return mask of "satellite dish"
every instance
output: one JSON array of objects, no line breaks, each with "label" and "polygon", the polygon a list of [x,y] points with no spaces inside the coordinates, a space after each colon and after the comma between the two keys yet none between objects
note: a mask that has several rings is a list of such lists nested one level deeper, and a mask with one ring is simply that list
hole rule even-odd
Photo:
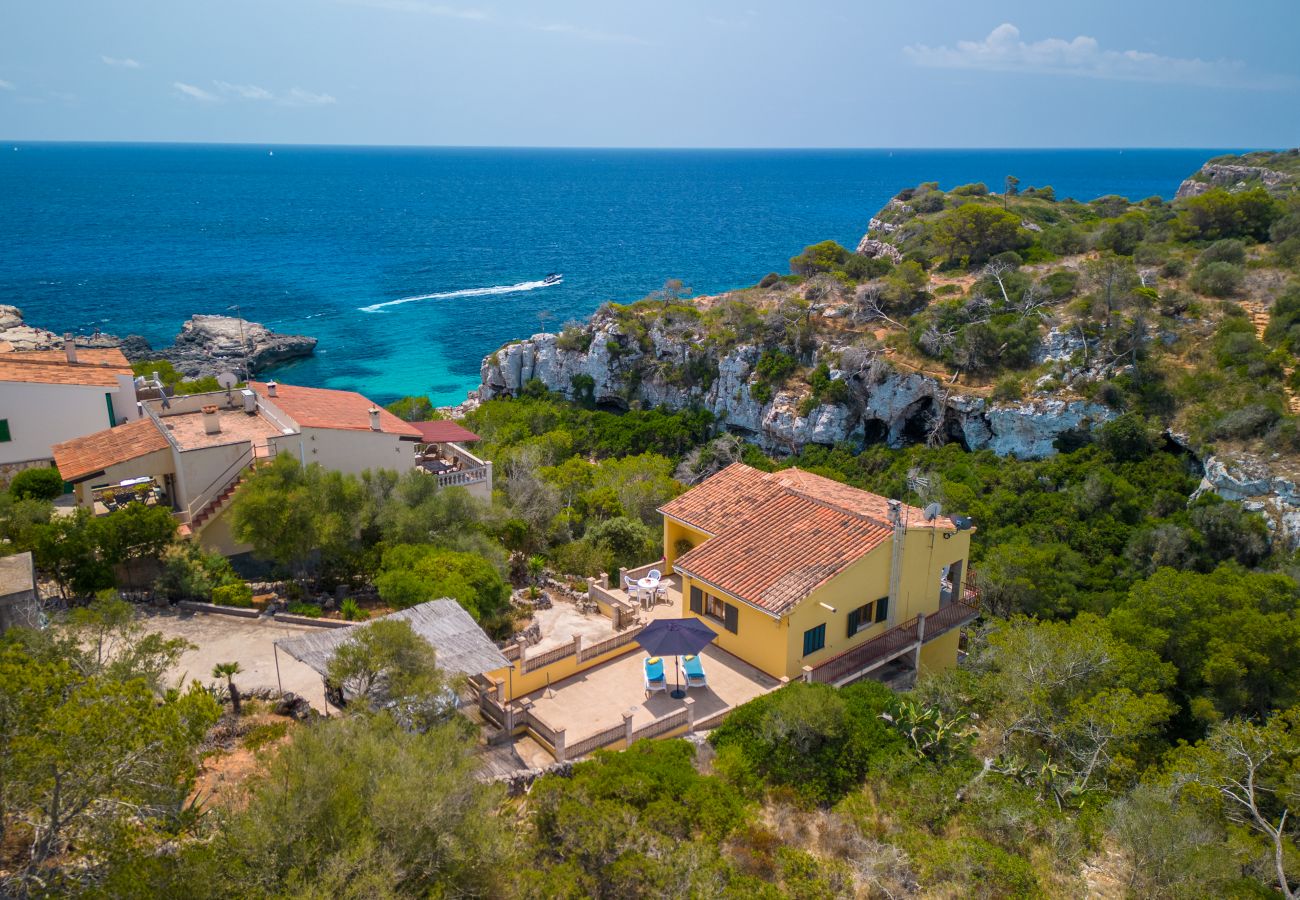
[{"label": "satellite dish", "polygon": [[939,502],[934,502],[926,506],[923,512],[926,521],[932,521],[938,517],[941,512],[941,506]]},{"label": "satellite dish", "polygon": [[217,381],[220,386],[228,391],[236,385],[238,381],[237,377],[232,373],[228,371],[224,371],[217,375]]}]

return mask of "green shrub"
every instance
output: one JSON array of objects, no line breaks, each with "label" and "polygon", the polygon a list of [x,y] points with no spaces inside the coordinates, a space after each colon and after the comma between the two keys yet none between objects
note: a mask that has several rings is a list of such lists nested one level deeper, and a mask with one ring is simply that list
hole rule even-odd
[{"label": "green shrub", "polygon": [[960,185],[951,189],[950,193],[959,196],[986,196],[989,192],[987,185],[982,182]]},{"label": "green shrub", "polygon": [[17,473],[10,482],[9,493],[17,500],[29,499],[44,500],[52,500],[64,494],[63,480],[57,469],[52,467],[25,469]]},{"label": "green shrub", "polygon": [[1192,275],[1189,283],[1193,289],[1202,294],[1220,298],[1232,296],[1240,292],[1244,281],[1245,270],[1240,266],[1225,262],[1212,262],[1202,266],[1198,266]]},{"label": "green shrub", "polygon": [[992,399],[1000,401],[1014,401],[1022,399],[1024,395],[1024,388],[1020,379],[1012,375],[1007,375],[1000,379],[994,387],[991,394]]},{"label": "green shrub", "polygon": [[359,606],[353,598],[345,598],[340,605],[340,609],[343,619],[347,621],[363,621],[369,618],[369,614]]},{"label": "green shrub", "polygon": [[562,350],[573,352],[586,352],[589,348],[592,338],[578,323],[567,323],[556,340],[557,347]]},{"label": "green shrub", "polygon": [[781,282],[781,277],[778,273],[772,272],[763,277],[758,284],[759,287],[765,289],[773,287]]},{"label": "green shrub", "polygon": [[1282,417],[1279,412],[1261,404],[1250,404],[1223,415],[1214,425],[1212,436],[1218,438],[1248,438],[1262,436]]},{"label": "green shrub", "polygon": [[859,785],[867,772],[903,750],[902,740],[879,716],[888,709],[894,695],[885,685],[868,681],[836,690],[828,685],[797,682],[738,707],[709,738],[717,749],[734,748],[744,765],[772,785],[787,787],[808,803],[831,804]]},{"label": "green shrub", "polygon": [[320,618],[323,614],[323,610],[321,606],[317,604],[304,602],[297,602],[289,604],[287,612],[293,615],[312,618]]},{"label": "green shrub", "polygon": [[188,542],[170,547],[162,556],[162,570],[154,584],[154,590],[162,594],[172,601],[191,599],[208,600],[215,589],[221,586],[242,584],[227,558],[219,553],[204,553],[198,545]]},{"label": "green shrub", "polygon": [[220,585],[212,590],[211,602],[217,605],[238,608],[253,608],[253,596],[251,588],[244,582]]},{"label": "green shrub", "polygon": [[387,405],[386,409],[404,421],[415,422],[430,421],[441,417],[431,400],[426,396],[407,396]]},{"label": "green shrub", "polygon": [[255,724],[242,736],[241,743],[244,748],[250,751],[255,752],[283,738],[287,734],[289,723],[284,720],[275,720]]},{"label": "green shrub", "polygon": [[1246,261],[1245,245],[1242,241],[1234,239],[1224,239],[1215,242],[1203,250],[1197,257],[1197,266],[1203,266],[1215,262],[1223,262],[1238,265],[1244,265]]}]

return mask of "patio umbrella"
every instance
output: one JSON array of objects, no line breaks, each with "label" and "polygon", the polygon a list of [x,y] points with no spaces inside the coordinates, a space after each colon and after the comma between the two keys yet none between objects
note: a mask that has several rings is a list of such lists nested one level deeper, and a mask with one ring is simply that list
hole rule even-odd
[{"label": "patio umbrella", "polygon": [[674,655],[677,686],[671,695],[675,698],[685,697],[685,693],[681,688],[678,656],[697,653],[716,638],[716,633],[699,619],[691,617],[678,619],[659,619],[650,623],[636,637],[637,643],[654,656]]}]

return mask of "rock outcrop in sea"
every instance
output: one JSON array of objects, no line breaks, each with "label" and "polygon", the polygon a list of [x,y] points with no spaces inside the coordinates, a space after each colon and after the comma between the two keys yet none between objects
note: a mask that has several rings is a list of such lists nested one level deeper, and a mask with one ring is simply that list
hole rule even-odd
[{"label": "rock outcrop in sea", "polygon": [[585,347],[566,350],[557,334],[543,333],[505,346],[484,360],[476,400],[518,395],[532,378],[571,399],[586,399],[602,406],[625,409],[634,404],[678,410],[698,405],[711,411],[726,428],[772,453],[792,453],[809,444],[865,446],[876,442],[898,447],[917,442],[958,442],[972,450],[988,448],[1000,455],[1032,459],[1054,454],[1054,442],[1066,432],[1086,430],[1113,417],[1109,407],[1082,400],[1043,396],[1015,402],[994,402],[963,392],[929,375],[896,370],[878,353],[845,351],[839,365],[830,369],[831,380],[843,380],[848,388],[845,402],[823,403],[806,410],[807,391],[778,391],[767,401],[755,397],[755,368],[762,353],[759,346],[741,344],[717,359],[717,375],[709,385],[687,386],[670,382],[653,363],[685,359],[693,347],[692,340],[652,327],[648,352],[627,341],[614,317],[598,312],[583,330]]},{"label": "rock outcrop in sea", "polygon": [[[246,352],[248,373],[255,374],[288,361],[311,357],[318,340],[307,336],[279,334],[261,324],[220,315],[195,315],[183,324],[181,331],[169,348],[153,348],[146,339],[136,334],[122,338],[100,333],[73,336],[75,343],[82,347],[119,347],[131,362],[150,360],[166,360],[189,379],[218,374],[222,371],[242,369]],[[17,306],[0,305],[0,346],[15,350],[59,349],[63,344],[63,337],[56,333],[27,324]]]}]

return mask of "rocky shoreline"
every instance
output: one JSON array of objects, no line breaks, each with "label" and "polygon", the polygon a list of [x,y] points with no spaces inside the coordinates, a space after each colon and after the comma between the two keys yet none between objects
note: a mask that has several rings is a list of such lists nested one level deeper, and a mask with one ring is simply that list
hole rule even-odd
[{"label": "rocky shoreline", "polygon": [[[92,348],[120,348],[130,362],[165,360],[186,377],[196,379],[230,370],[242,376],[246,357],[248,374],[253,375],[283,363],[312,356],[318,340],[310,336],[280,334],[258,323],[220,315],[195,315],[184,323],[180,332],[169,347],[153,348],[146,339],[138,335],[122,337],[99,333],[73,336],[77,346]],[[0,305],[0,348],[22,351],[62,348],[62,335],[25,323],[21,310],[13,306]]]}]

